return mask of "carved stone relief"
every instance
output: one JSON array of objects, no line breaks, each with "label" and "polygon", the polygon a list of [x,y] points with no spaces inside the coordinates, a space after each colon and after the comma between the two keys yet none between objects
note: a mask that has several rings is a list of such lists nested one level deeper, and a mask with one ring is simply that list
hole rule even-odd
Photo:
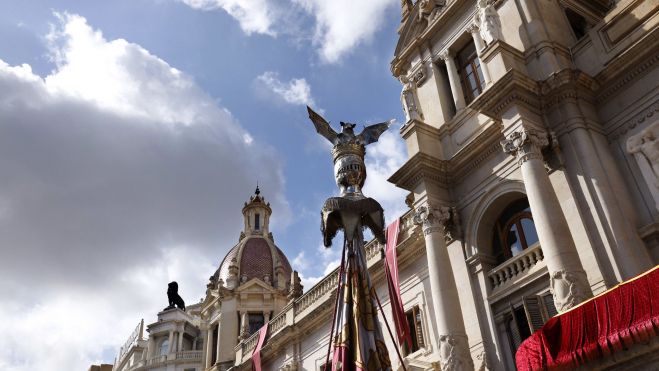
[{"label": "carved stone relief", "polygon": [[585,272],[581,271],[573,271],[560,270],[550,273],[550,286],[556,308],[559,312],[563,312],[591,297],[588,281]]},{"label": "carved stone relief", "polygon": [[441,370],[446,371],[469,371],[474,370],[473,361],[469,352],[467,337],[463,335],[458,335],[451,334],[447,335],[439,335],[439,349]]},{"label": "carved stone relief", "polygon": [[629,154],[633,155],[645,181],[646,182],[655,201],[655,206],[659,211],[659,122],[657,122],[646,128],[639,133],[630,137],[627,141],[627,150]]},{"label": "carved stone relief", "polygon": [[481,37],[485,42],[488,45],[497,40],[501,39],[501,24],[499,16],[492,2],[487,0],[479,0],[477,4],[477,12],[475,18],[476,23],[480,30]]}]

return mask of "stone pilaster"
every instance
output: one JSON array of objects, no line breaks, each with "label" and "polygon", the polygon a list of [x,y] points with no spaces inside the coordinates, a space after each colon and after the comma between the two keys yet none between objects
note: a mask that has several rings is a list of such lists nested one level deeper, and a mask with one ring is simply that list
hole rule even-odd
[{"label": "stone pilaster", "polygon": [[521,170],[527,196],[540,243],[550,276],[550,285],[556,308],[561,312],[565,311],[593,295],[589,285],[586,274],[581,264],[577,250],[564,215],[543,163],[542,148],[549,144],[548,135],[545,131],[522,128],[509,134],[506,139],[501,142],[504,152],[516,157]]},{"label": "stone pilaster", "polygon": [[207,330],[206,331],[206,339],[205,343],[206,353],[205,364],[205,368],[209,368],[212,366],[211,361],[212,363],[213,339],[213,326],[209,326]]},{"label": "stone pilaster", "polygon": [[463,370],[473,370],[473,363],[470,353],[455,280],[445,240],[445,230],[451,223],[452,209],[444,206],[437,206],[427,203],[418,207],[414,216],[414,223],[422,226],[425,240],[430,284],[435,318],[437,326],[441,369],[446,371]]},{"label": "stone pilaster", "polygon": [[462,88],[460,81],[460,77],[455,63],[454,56],[448,49],[439,54],[439,57],[444,60],[446,65],[448,74],[451,91],[455,105],[457,111],[466,107],[466,104]]}]

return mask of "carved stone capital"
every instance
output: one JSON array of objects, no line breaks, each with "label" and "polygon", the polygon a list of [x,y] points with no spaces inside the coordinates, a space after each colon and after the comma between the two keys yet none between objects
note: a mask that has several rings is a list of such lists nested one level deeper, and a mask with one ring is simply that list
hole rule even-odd
[{"label": "carved stone capital", "polygon": [[432,233],[444,232],[444,226],[449,222],[451,215],[451,208],[444,206],[435,206],[428,203],[417,208],[413,217],[413,222],[418,225],[422,225],[424,235],[428,235]]},{"label": "carved stone capital", "polygon": [[591,292],[585,271],[575,271],[559,270],[550,273],[550,286],[556,308],[561,313],[573,307],[591,297]]},{"label": "carved stone capital", "polygon": [[454,56],[452,52],[449,51],[451,50],[446,49],[438,54],[439,58],[440,58],[445,61],[453,58]]},{"label": "carved stone capital", "polygon": [[461,230],[459,215],[454,207],[442,206],[435,206],[427,204],[417,208],[413,220],[415,224],[422,225],[424,235],[428,235],[432,233],[442,233],[447,244],[450,242],[459,238]]},{"label": "carved stone capital", "polygon": [[447,335],[439,335],[439,349],[441,370],[446,371],[469,371],[474,370],[474,366],[469,349],[467,336],[463,335],[449,334]]},{"label": "carved stone capital", "polygon": [[522,129],[512,133],[504,140],[500,142],[505,153],[510,154],[517,157],[519,165],[521,165],[525,162],[532,159],[543,159],[542,150],[545,147],[549,145],[549,139],[547,133],[543,131],[535,130]]}]

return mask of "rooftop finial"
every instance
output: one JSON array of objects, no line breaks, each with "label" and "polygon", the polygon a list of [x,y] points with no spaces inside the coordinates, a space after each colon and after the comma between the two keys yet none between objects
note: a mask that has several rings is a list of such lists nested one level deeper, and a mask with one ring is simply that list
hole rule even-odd
[{"label": "rooftop finial", "polygon": [[257,182],[257,187],[256,185],[255,195],[257,195],[257,197],[260,193],[260,191],[258,181]]}]

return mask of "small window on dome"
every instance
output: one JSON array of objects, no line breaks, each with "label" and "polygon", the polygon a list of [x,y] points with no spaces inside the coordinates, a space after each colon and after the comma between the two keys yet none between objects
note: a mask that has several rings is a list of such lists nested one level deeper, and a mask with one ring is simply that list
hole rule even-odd
[{"label": "small window on dome", "polygon": [[259,230],[260,228],[260,214],[256,213],[258,214],[255,214],[255,230]]}]

